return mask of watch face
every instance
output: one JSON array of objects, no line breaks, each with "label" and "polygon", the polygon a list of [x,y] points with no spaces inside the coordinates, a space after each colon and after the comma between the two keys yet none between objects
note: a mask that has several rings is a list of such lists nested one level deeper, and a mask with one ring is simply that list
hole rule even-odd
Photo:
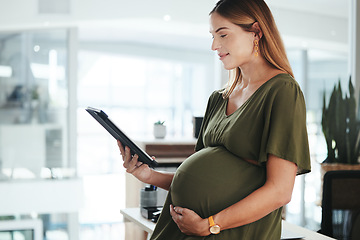
[{"label": "watch face", "polygon": [[210,232],[213,234],[218,234],[220,231],[220,226],[219,225],[215,225],[210,228]]}]

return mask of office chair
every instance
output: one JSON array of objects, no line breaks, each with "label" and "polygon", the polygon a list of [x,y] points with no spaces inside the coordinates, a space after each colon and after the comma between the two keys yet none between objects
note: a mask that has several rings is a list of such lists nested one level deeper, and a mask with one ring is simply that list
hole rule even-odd
[{"label": "office chair", "polygon": [[329,171],[324,176],[322,206],[322,219],[320,232],[325,235],[341,240],[360,240],[360,171],[350,170],[338,171]]}]

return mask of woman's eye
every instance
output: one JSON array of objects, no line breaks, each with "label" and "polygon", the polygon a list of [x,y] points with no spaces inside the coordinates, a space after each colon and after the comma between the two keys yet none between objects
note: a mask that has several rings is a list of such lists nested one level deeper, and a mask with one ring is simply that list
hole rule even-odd
[{"label": "woman's eye", "polygon": [[227,34],[224,34],[219,36],[222,38],[223,38],[227,36]]}]

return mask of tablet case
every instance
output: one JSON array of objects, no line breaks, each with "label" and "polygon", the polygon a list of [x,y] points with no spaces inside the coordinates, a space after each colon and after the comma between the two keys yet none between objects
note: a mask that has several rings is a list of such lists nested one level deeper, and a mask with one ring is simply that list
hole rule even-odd
[{"label": "tablet case", "polygon": [[159,164],[154,160],[144,151],[140,148],[125,134],[109,119],[107,114],[103,111],[92,107],[89,107],[85,110],[98,121],[115,139],[120,141],[121,142],[123,146],[128,146],[131,150],[131,155],[137,154],[139,156],[138,160],[148,165],[153,168],[154,168]]}]

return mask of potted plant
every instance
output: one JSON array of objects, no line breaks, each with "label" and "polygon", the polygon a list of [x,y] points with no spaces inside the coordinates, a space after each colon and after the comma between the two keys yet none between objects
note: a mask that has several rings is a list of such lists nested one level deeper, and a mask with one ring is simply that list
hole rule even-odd
[{"label": "potted plant", "polygon": [[326,141],[328,154],[326,159],[323,162],[321,167],[324,175],[325,171],[336,170],[349,170],[360,169],[359,159],[360,151],[360,123],[357,111],[357,105],[355,95],[355,91],[351,81],[351,76],[349,79],[349,86],[348,93],[343,93],[340,82],[334,86],[328,105],[326,107],[326,97],[324,91],[323,100],[322,123],[322,129]]},{"label": "potted plant", "polygon": [[166,125],[164,125],[165,121],[158,121],[154,123],[153,133],[155,138],[157,139],[161,139],[165,138],[166,134]]}]

